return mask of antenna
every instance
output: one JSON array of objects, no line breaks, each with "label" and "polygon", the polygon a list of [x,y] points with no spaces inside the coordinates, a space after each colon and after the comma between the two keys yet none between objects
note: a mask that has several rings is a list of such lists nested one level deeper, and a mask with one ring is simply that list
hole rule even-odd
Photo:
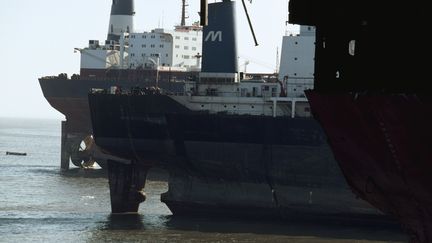
[{"label": "antenna", "polygon": [[203,26],[207,26],[208,22],[208,0],[201,0],[200,5],[200,13],[199,11],[200,17],[200,25]]},{"label": "antenna", "polygon": [[278,73],[279,71],[279,47],[277,47],[276,58],[276,64],[275,73]]},{"label": "antenna", "polygon": [[246,75],[247,71],[247,65],[251,63],[250,62],[249,60],[245,60],[244,65],[244,72]]},{"label": "antenna", "polygon": [[181,22],[181,26],[185,26],[186,24],[186,19],[190,17],[187,16],[186,10],[186,7],[189,6],[186,1],[187,0],[182,0],[182,11]]}]

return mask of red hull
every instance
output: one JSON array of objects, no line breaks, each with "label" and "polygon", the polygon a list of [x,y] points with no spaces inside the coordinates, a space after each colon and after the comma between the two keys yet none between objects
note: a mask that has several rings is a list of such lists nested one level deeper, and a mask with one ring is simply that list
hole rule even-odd
[{"label": "red hull", "polygon": [[320,122],[326,133],[335,156],[350,186],[356,194],[382,211],[397,217],[410,235],[413,242],[432,242],[432,98],[420,95],[359,95],[347,93],[343,94],[321,94],[315,91],[308,91],[307,93],[315,118]]}]

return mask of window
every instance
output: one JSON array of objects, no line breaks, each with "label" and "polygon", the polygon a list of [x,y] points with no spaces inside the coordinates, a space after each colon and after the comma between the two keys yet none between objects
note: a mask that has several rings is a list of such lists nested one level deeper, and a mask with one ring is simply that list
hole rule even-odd
[{"label": "window", "polygon": [[164,45],[162,44],[158,47],[163,48],[164,48]]},{"label": "window", "polygon": [[184,50],[188,50],[190,48],[188,46],[184,46]]},{"label": "window", "polygon": [[355,54],[355,43],[356,41],[354,40],[352,40],[349,42],[348,51],[351,56],[354,56]]},{"label": "window", "polygon": [[146,48],[146,45],[144,44],[143,43],[142,48]]},{"label": "window", "polygon": [[133,44],[131,44],[130,47],[133,47]]},{"label": "window", "polygon": [[194,37],[194,38],[191,39],[194,41],[196,41],[198,39]]},{"label": "window", "polygon": [[180,39],[180,37],[179,36],[175,36],[175,39]]},{"label": "window", "polygon": [[149,47],[154,48],[156,46],[153,44]]},{"label": "window", "polygon": [[154,39],[155,37],[155,35],[152,35],[151,38]]},{"label": "window", "polygon": [[175,49],[176,47],[177,49],[181,47],[179,45],[175,45]]},{"label": "window", "polygon": [[184,40],[189,40],[189,37],[184,37]]},{"label": "window", "polygon": [[192,50],[195,51],[196,49],[196,47],[192,47]]}]

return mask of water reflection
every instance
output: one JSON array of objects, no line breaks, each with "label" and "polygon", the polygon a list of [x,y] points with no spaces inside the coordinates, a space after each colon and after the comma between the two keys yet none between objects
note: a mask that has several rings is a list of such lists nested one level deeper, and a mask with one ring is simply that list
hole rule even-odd
[{"label": "water reflection", "polygon": [[145,230],[143,216],[139,214],[112,214],[108,216],[107,221],[102,230]]},{"label": "water reflection", "polygon": [[87,242],[117,242],[121,241],[136,242],[297,242],[365,242],[406,242],[407,238],[396,225],[382,225],[378,224],[360,225],[345,224],[344,222],[324,221],[313,222],[305,221],[299,221],[257,220],[227,217],[197,217],[127,214],[122,215],[111,215],[107,217],[106,221],[100,222],[99,228],[89,232]]},{"label": "water reflection", "polygon": [[59,171],[60,174],[65,177],[76,178],[107,178],[107,170],[105,169],[98,168],[90,169],[86,169],[75,167],[77,168],[70,168],[69,170],[65,171]]},{"label": "water reflection", "polygon": [[164,225],[167,229],[186,232],[197,232],[206,233],[210,235],[217,233],[229,235],[255,235],[256,237],[265,239],[266,237],[289,238],[309,237],[323,239],[339,239],[383,241],[406,241],[406,237],[402,232],[400,226],[396,222],[380,221],[376,221],[376,219],[368,219],[353,221],[347,218],[346,219],[325,217],[315,218],[311,217],[307,218],[298,218],[291,220],[286,219],[282,220],[265,218],[259,219],[236,217],[223,217],[219,216],[207,217],[186,217],[170,216]]}]

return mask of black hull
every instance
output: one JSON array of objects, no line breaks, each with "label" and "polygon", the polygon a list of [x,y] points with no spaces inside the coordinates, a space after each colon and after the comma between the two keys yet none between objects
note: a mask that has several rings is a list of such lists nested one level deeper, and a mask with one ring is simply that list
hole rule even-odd
[{"label": "black hull", "polygon": [[125,158],[146,166],[158,164],[168,169],[170,173],[169,191],[161,197],[174,214],[201,212],[234,211],[247,214],[249,208],[260,209],[260,214],[289,216],[296,212],[326,215],[359,215],[368,216],[381,214],[364,202],[356,198],[349,188],[332,154],[322,130],[314,119],[281,117],[275,118],[260,116],[244,116],[221,114],[214,115],[192,112],[165,95],[151,95],[137,96],[92,94],[89,99],[96,143],[107,153]]},{"label": "black hull", "polygon": [[[113,86],[120,87],[125,90],[131,90],[131,88],[139,86],[144,87],[156,86],[156,82],[151,82],[147,80],[148,76],[138,76],[142,79],[136,79],[132,77],[124,77],[120,79],[114,78],[90,78],[86,79],[82,78],[67,79],[66,77],[48,77],[39,79],[41,88],[45,97],[52,107],[65,115],[66,119],[62,126],[61,168],[65,170],[69,169],[70,160],[76,166],[80,167],[89,165],[92,166],[95,160],[100,166],[105,167],[107,158],[100,153],[96,147],[82,153],[79,148],[83,140],[91,136],[93,132],[90,116],[90,109],[88,103],[88,93],[93,89],[99,89],[108,90]],[[183,83],[179,82],[168,82],[166,78],[162,74],[161,81],[157,83],[159,87],[176,92],[183,90]],[[192,73],[183,73],[178,76],[181,77],[188,75]]]}]

